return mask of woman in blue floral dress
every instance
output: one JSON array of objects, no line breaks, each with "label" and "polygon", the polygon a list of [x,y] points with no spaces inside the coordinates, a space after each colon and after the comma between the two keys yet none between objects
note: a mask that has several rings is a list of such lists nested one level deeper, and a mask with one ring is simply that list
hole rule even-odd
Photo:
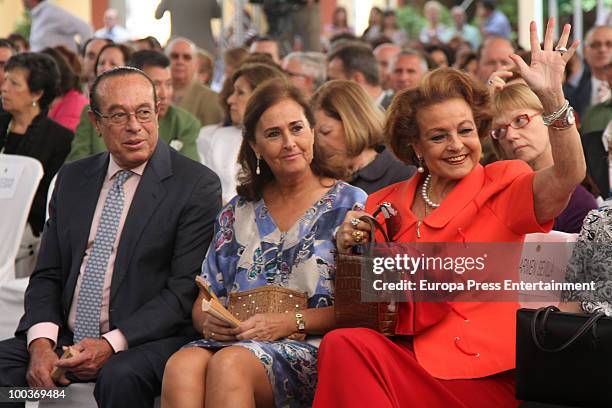
[{"label": "woman in blue floral dress", "polygon": [[335,268],[332,251],[335,247],[334,234],[350,210],[362,207],[367,195],[361,190],[335,179],[335,173],[318,160],[314,146],[313,113],[294,87],[282,81],[262,85],[250,98],[245,111],[244,138],[239,157],[243,171],[237,195],[226,205],[217,217],[213,239],[204,262],[201,275],[222,302],[226,302],[228,294],[268,285],[280,286],[307,293],[308,301],[307,309],[299,311],[303,316],[305,340],[298,329],[298,320],[293,313],[262,313],[243,321],[237,329],[201,311],[202,293],[193,306],[194,326],[204,337],[187,345],[168,361],[163,381],[162,404],[171,407],[273,406],[280,407],[299,407],[311,405],[316,385],[318,339],[326,332],[334,328],[335,320],[333,309]]}]

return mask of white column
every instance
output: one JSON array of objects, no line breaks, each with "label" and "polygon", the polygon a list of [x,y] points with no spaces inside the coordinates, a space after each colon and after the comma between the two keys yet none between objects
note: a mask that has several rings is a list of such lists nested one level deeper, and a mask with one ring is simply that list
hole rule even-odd
[{"label": "white column", "polygon": [[583,50],[583,22],[582,1],[580,0],[574,0],[574,16],[572,28],[573,34],[573,38],[580,40],[580,44],[578,49],[581,55]]},{"label": "white column", "polygon": [[244,0],[234,0],[234,8],[233,25],[236,42],[236,44],[242,44],[244,40],[243,20],[243,16]]},{"label": "white column", "polygon": [[558,0],[548,0],[548,15],[549,19],[550,17],[554,18],[556,25],[555,23],[554,32],[554,38],[557,39],[559,38],[560,23],[559,19],[558,6]]},{"label": "white column", "polygon": [[530,49],[530,34],[529,25],[532,20],[536,22],[538,30],[538,37],[542,42],[543,38],[544,26],[542,0],[518,0],[518,12],[519,16],[518,23],[518,41],[521,46],[526,49]]}]

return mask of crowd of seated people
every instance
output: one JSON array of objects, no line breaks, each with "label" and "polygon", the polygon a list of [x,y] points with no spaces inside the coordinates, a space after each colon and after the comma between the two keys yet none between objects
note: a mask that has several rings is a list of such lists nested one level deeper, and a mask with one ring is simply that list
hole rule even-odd
[{"label": "crowd of seated people", "polygon": [[[394,10],[372,9],[368,30],[357,37],[345,8],[338,7],[323,32],[325,52],[297,49],[285,55],[273,37],[255,36],[240,46],[223,50],[201,49],[189,38],[175,37],[162,47],[155,38],[117,39],[102,34],[82,39],[78,53],[68,44],[55,44],[31,53],[18,36],[0,40],[0,153],[30,156],[41,162],[45,173],[33,199],[16,266],[17,275],[31,277],[24,301],[25,311],[13,338],[0,341],[0,386],[49,387],[77,382],[95,382],[94,397],[102,407],[149,407],[159,395],[163,407],[282,406],[346,407],[353,406],[410,407],[517,407],[514,382],[516,302],[476,302],[400,303],[395,337],[362,328],[338,328],[334,312],[335,253],[353,253],[355,246],[381,239],[360,217],[391,206],[399,229],[387,232],[392,242],[523,242],[527,233],[556,231],[578,234],[578,246],[586,247],[569,261],[567,281],[596,280],[603,288],[609,280],[611,224],[612,144],[612,27],[594,26],[584,36],[584,60],[579,58],[567,24],[556,39],[550,20],[542,44],[531,24],[531,51],[522,50],[512,41],[494,1],[479,0],[480,28],[469,24],[461,6],[451,9],[452,25],[442,24],[443,4],[428,0],[423,10],[427,23],[416,39],[399,27]],[[236,293],[277,286],[306,295],[303,308],[289,313],[264,310],[234,325],[201,307],[212,299],[228,307]],[[599,292],[563,292],[562,310],[586,313],[601,311],[612,317],[611,299],[603,298]],[[31,0],[33,13],[46,0]],[[73,356],[61,356],[69,345]],[[206,287],[198,291],[196,276]],[[50,377],[57,367],[63,374]]]}]

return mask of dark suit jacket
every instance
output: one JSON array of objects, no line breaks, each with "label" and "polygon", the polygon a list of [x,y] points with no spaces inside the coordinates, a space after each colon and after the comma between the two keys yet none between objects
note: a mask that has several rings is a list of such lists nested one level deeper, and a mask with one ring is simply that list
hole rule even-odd
[{"label": "dark suit jacket", "polygon": [[[110,329],[119,328],[127,340],[129,347],[174,335],[191,335],[195,332],[191,326],[191,309],[197,293],[194,278],[199,271],[213,233],[214,218],[221,205],[221,190],[219,178],[206,167],[181,155],[160,140],[144,171],[127,216],[118,246],[112,279],[109,311]],[[68,316],[96,205],[109,161],[109,153],[105,152],[66,165],[60,170],[50,206],[50,216],[43,235],[39,257],[25,296],[25,312],[15,334],[22,334],[35,324],[42,322],[52,322],[66,330]]]},{"label": "dark suit jacket", "polygon": [[609,196],[610,189],[609,178],[609,174],[608,153],[605,149],[602,140],[603,130],[589,133],[585,135],[581,135],[581,140],[586,161],[587,167],[587,171],[597,186],[600,191],[601,195],[605,198]]},{"label": "dark suit jacket", "polygon": [[[73,132],[41,114],[35,117],[25,133],[17,151],[8,151],[4,153],[21,155],[34,158],[41,162],[44,170],[44,174],[35,195],[29,216],[28,221],[36,235],[42,232],[45,220],[48,189],[52,179],[63,164],[70,150],[73,137]],[[0,114],[0,150],[4,146],[8,125],[13,117],[8,113]]]},{"label": "dark suit jacket", "polygon": [[592,89],[591,74],[589,67],[585,64],[583,72],[577,87],[574,87],[568,83],[563,85],[563,90],[565,95],[571,106],[575,109],[579,116],[579,119],[582,119],[588,107],[590,106]]},{"label": "dark suit jacket", "polygon": [[408,165],[400,161],[391,153],[390,149],[381,145],[375,147],[378,154],[374,160],[354,174],[350,184],[363,190],[368,194],[372,193],[392,184],[411,178],[416,171],[416,167],[412,165]]}]

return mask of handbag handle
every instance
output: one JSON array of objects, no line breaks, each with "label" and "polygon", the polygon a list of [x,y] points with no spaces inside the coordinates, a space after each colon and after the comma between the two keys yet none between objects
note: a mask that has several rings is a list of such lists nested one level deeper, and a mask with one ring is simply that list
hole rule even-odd
[{"label": "handbag handle", "polygon": [[[548,352],[559,352],[564,350],[570,346],[587,331],[592,327],[594,328],[597,321],[605,315],[601,313],[593,314],[565,343],[555,348],[547,348],[542,345],[539,334],[537,333],[542,333],[541,337],[544,338],[545,326],[551,312],[556,312],[560,311],[557,307],[553,306],[538,308],[532,319],[531,330],[532,338],[535,344],[541,351]],[[543,313],[540,325],[540,330],[538,330],[538,320]]]},{"label": "handbag handle", "polygon": [[372,232],[372,236],[374,242],[375,233],[373,232],[378,231],[382,234],[385,241],[383,242],[390,242],[389,238],[385,230],[381,224],[374,218],[370,216],[366,215],[359,217],[360,220],[365,222],[369,224],[370,225],[370,229]]}]

